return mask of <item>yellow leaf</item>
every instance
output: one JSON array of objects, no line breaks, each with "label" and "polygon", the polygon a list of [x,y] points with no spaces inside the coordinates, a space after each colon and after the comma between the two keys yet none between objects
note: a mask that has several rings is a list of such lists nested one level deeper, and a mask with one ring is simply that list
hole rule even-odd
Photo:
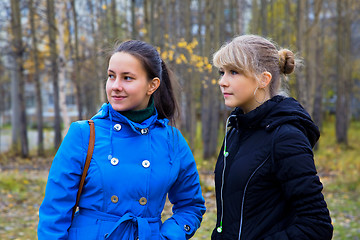
[{"label": "yellow leaf", "polygon": [[179,58],[180,58],[182,62],[187,63],[187,60],[185,56],[183,55],[185,54],[180,54]]},{"label": "yellow leaf", "polygon": [[170,50],[168,52],[168,57],[170,61],[173,61],[174,51]]},{"label": "yellow leaf", "polygon": [[140,28],[140,32],[144,34],[147,34],[147,29],[146,28],[142,28],[141,30]]},{"label": "yellow leaf", "polygon": [[169,52],[165,51],[161,54],[161,58],[165,60],[166,58],[167,60],[168,54],[168,53]]}]

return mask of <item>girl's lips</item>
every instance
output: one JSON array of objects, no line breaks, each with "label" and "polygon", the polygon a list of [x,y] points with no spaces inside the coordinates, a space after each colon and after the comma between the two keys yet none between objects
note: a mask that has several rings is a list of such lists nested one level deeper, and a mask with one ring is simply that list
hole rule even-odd
[{"label": "girl's lips", "polygon": [[223,93],[224,97],[227,97],[233,94],[228,93]]},{"label": "girl's lips", "polygon": [[115,100],[122,100],[126,98],[125,96],[113,96],[111,97]]}]

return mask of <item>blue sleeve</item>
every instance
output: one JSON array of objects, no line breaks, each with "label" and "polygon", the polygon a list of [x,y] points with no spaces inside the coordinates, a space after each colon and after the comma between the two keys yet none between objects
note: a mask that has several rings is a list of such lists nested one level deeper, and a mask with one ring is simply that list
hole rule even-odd
[{"label": "blue sleeve", "polygon": [[176,159],[175,160],[180,162],[180,169],[178,177],[174,184],[172,186],[168,194],[170,202],[173,204],[173,215],[165,221],[161,229],[162,236],[170,240],[182,240],[191,238],[199,227],[202,220],[202,217],[206,210],[204,198],[203,199],[198,173],[195,161],[191,151],[187,143],[179,132],[175,137],[178,139]]},{"label": "blue sleeve", "polygon": [[81,176],[83,170],[83,166],[86,157],[88,140],[85,144],[83,140],[85,137],[89,138],[89,131],[84,135],[88,136],[81,136],[84,134],[81,130],[80,123],[76,122],[71,124],[67,134],[64,139],[53,160],[49,174],[44,199],[40,207],[39,212],[38,237],[39,240],[46,240],[50,239],[55,240],[68,238],[68,230],[71,224],[72,211],[76,201],[76,197]]}]

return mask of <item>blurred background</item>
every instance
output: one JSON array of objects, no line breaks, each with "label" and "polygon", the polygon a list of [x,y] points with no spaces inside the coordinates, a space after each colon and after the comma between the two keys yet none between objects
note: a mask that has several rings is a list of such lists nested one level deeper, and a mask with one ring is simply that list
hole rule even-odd
[{"label": "blurred background", "polygon": [[[360,239],[360,176],[360,2],[356,0],[123,0],[0,0],[0,239],[36,239],[37,212],[43,197],[47,174],[53,157],[72,121],[91,118],[106,100],[104,88],[107,75],[108,54],[117,42],[132,39],[144,40],[156,46],[163,59],[173,71],[179,84],[178,98],[181,109],[181,118],[177,123],[195,155],[208,208],[202,226],[193,239],[209,239],[215,220],[213,169],[224,134],[225,120],[231,110],[225,107],[218,83],[218,72],[211,64],[212,55],[224,43],[241,34],[256,34],[264,36],[297,53],[303,60],[304,66],[289,78],[287,86],[290,96],[295,97],[311,115],[321,130],[322,137],[315,151],[315,162],[324,187],[324,194],[329,206],[335,229],[334,239]],[[164,211],[164,219],[172,213],[169,203]]]}]

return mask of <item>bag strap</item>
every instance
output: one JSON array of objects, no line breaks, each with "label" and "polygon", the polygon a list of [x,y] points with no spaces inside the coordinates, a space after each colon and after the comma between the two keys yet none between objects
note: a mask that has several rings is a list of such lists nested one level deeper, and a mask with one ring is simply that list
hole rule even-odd
[{"label": "bag strap", "polygon": [[95,129],[93,120],[88,120],[88,123],[90,127],[90,133],[88,149],[86,160],[83,172],[81,178],[80,185],[79,183],[79,188],[77,194],[76,203],[73,209],[72,214],[72,218],[70,219],[73,219],[77,208],[82,190],[84,184],[88,169],[90,165],[91,160],[94,148],[95,140]]}]

